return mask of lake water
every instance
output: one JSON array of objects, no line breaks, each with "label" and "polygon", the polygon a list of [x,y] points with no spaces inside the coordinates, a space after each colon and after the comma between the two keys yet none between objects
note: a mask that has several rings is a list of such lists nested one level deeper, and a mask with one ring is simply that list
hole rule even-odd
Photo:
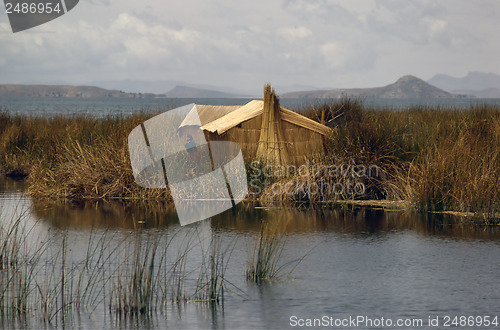
[{"label": "lake water", "polygon": [[[135,205],[115,203],[58,206],[38,205],[24,196],[25,184],[9,180],[0,180],[0,265],[0,328],[43,328],[180,329],[285,329],[316,322],[324,325],[341,324],[340,328],[389,328],[389,319],[395,329],[398,321],[409,324],[408,328],[435,329],[471,321],[479,328],[497,328],[500,321],[500,286],[497,281],[500,268],[500,227],[475,227],[456,217],[366,208],[327,209],[259,208],[246,204],[195,225],[180,227],[175,213],[162,205]],[[60,114],[101,116],[163,111],[189,103],[233,105],[247,103],[249,99],[0,99],[0,110],[9,112],[40,116]],[[257,284],[245,278],[259,241],[262,224],[271,224],[280,233],[278,266],[291,262],[276,279]],[[466,108],[476,103],[500,104],[500,100],[460,99],[438,100],[365,100],[364,105],[402,109],[416,104]],[[125,313],[127,304],[144,294],[152,296],[150,313]],[[224,284],[224,291],[218,291],[219,303],[206,302],[207,288],[215,268],[215,283]],[[283,100],[280,104],[292,110],[325,100]]]},{"label": "lake water", "polygon": [[[40,116],[49,116],[57,114],[65,114],[69,115],[82,114],[94,116],[127,115],[139,112],[157,112],[171,109],[191,103],[217,105],[244,105],[252,99],[186,99],[164,98],[127,99],[111,98],[102,99],[70,98],[0,98],[0,111]],[[368,107],[402,110],[415,105],[432,106],[439,106],[445,108],[468,108],[472,105],[485,103],[500,105],[500,99],[463,99],[459,98],[449,99],[362,99],[364,105]],[[280,105],[293,110],[298,110],[313,105],[323,104],[329,101],[322,99],[280,99]]]},{"label": "lake water", "polygon": [[[26,237],[21,250],[38,255],[40,259],[27,264],[34,274],[30,277],[26,313],[0,314],[0,325],[6,328],[157,329],[286,329],[319,319],[324,322],[343,323],[355,318],[358,322],[354,328],[386,328],[389,320],[396,329],[396,321],[411,324],[408,328],[438,329],[444,327],[446,320],[451,326],[454,317],[476,317],[473,322],[500,319],[500,286],[497,281],[500,268],[500,231],[498,227],[477,227],[464,223],[463,219],[446,216],[366,208],[330,209],[256,208],[250,205],[243,205],[195,225],[180,227],[176,215],[162,206],[136,206],[106,203],[97,205],[50,206],[34,204],[22,194],[24,185],[10,180],[1,180],[0,185],[0,216],[3,229],[11,227],[13,219],[18,219]],[[281,233],[283,248],[278,264],[302,258],[300,263],[294,263],[274,280],[258,284],[246,280],[245,273],[259,238],[262,223],[271,223]],[[156,249],[154,272],[154,311],[147,315],[118,314],[116,296],[119,285],[125,293],[139,261],[148,260],[148,253],[154,245]],[[219,246],[216,256],[224,268],[224,295],[218,304],[196,301],[196,289],[206,274],[203,270],[214,246]],[[5,298],[0,304],[9,304],[19,287],[8,281],[7,266],[0,273]],[[191,301],[173,302],[172,295],[181,283],[182,289],[176,292]],[[57,313],[62,301],[68,304],[66,313]],[[60,288],[62,268],[65,275],[65,288]],[[429,318],[438,322],[437,328],[429,324]],[[70,303],[82,302],[81,309]],[[498,328],[492,325],[478,328]]]}]

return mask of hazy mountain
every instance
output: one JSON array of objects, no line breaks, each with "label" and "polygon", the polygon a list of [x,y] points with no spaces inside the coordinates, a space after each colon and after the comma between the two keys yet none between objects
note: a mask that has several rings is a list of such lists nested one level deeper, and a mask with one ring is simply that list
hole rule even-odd
[{"label": "hazy mountain", "polygon": [[429,84],[421,79],[410,75],[398,79],[395,83],[383,87],[367,88],[341,89],[297,92],[287,93],[281,95],[282,98],[331,98],[354,97],[361,97],[384,98],[393,99],[416,98],[450,98],[459,97],[458,95],[452,94]]},{"label": "hazy mountain", "polygon": [[[239,89],[231,86],[223,86],[191,83],[186,81],[174,80],[162,80],[152,81],[134,80],[124,79],[126,80],[92,81],[85,84],[96,86],[108,89],[117,89],[128,92],[143,92],[162,94],[178,86],[183,86],[193,88],[216,91],[238,95],[247,95],[253,97],[262,97],[263,89],[264,84],[248,90]],[[319,89],[318,86],[299,84],[282,85],[276,84],[271,85],[280,93],[285,93],[295,91]]]},{"label": "hazy mountain", "polygon": [[97,86],[108,89],[116,89],[121,90],[127,92],[144,92],[152,93],[161,94],[177,85],[182,84],[182,82],[169,80],[154,81],[132,80],[126,79],[124,80],[96,81],[92,81],[87,83],[88,85]]},{"label": "hazy mountain", "polygon": [[125,80],[101,81],[93,81],[88,84],[110,89],[117,89],[129,92],[146,92],[159,94],[163,94],[167,91],[174,89],[177,86],[183,86],[191,88],[209,90],[218,91],[231,94],[242,95],[259,95],[259,93],[244,91],[231,87],[202,84],[195,84],[184,81],[174,80],[158,80],[154,81],[132,80],[127,79]]},{"label": "hazy mountain", "polygon": [[249,97],[244,95],[230,93],[219,91],[214,90],[197,88],[185,86],[176,86],[165,94],[165,96],[169,98],[234,98]]},{"label": "hazy mountain", "polygon": [[0,97],[32,97],[55,98],[128,98],[149,97],[153,97],[155,94],[127,93],[117,90],[110,90],[93,86],[81,86],[59,85],[31,85],[9,84],[0,85]]},{"label": "hazy mountain", "polygon": [[479,95],[478,91],[491,90],[485,93],[491,93],[493,89],[500,89],[500,75],[492,73],[473,72],[469,72],[466,77],[458,78],[443,74],[437,74],[427,82],[431,84],[450,92],[454,92],[459,91],[467,93],[471,93],[479,97],[484,97]]}]

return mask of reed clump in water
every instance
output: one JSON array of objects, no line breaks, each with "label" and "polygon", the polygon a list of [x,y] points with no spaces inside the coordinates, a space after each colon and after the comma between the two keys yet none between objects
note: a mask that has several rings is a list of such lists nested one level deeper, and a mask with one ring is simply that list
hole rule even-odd
[{"label": "reed clump in water", "polygon": [[[121,259],[124,260],[124,264],[119,265],[118,272],[112,282],[110,305],[110,310],[125,315],[149,315],[153,312],[156,292],[158,290],[159,280],[156,262],[162,262],[166,255],[162,255],[158,261],[156,255],[159,251],[159,241],[158,233],[152,233],[152,237],[146,238],[139,232],[135,232],[133,239],[133,248],[125,247],[125,253]],[[131,264],[127,263],[131,261]]]},{"label": "reed clump in water", "polygon": [[7,226],[0,225],[0,239],[4,242],[1,251],[3,257],[0,272],[0,315],[5,324],[14,325],[19,318],[39,319],[42,323],[55,324],[68,321],[82,312],[90,315],[94,312],[111,314],[117,317],[150,317],[169,302],[180,303],[194,302],[215,305],[224,302],[224,292],[231,286],[231,291],[241,295],[242,291],[226,279],[226,272],[235,244],[234,240],[226,244],[221,233],[215,232],[205,238],[208,242],[196,241],[195,230],[182,230],[163,232],[156,229],[128,231],[120,239],[120,233],[104,231],[92,232],[86,245],[72,245],[69,231],[49,232],[43,239],[31,237],[31,230],[22,226],[24,218],[20,216]]},{"label": "reed clump in water", "polygon": [[299,258],[283,263],[282,256],[286,243],[286,238],[285,231],[289,218],[281,217],[274,221],[270,221],[262,223],[260,233],[254,246],[247,263],[247,268],[245,274],[247,280],[259,284],[264,281],[276,279],[282,276],[284,271],[288,271],[287,275],[291,274],[295,268],[305,257],[305,255]]},{"label": "reed clump in water", "polygon": [[192,301],[204,302],[212,305],[222,303],[224,303],[224,293],[230,286],[234,292],[240,292],[242,291],[226,279],[226,273],[236,242],[234,239],[228,243],[224,242],[223,236],[220,232],[214,231],[211,236],[209,245],[206,251],[202,251],[202,258],[196,291],[191,300]]}]

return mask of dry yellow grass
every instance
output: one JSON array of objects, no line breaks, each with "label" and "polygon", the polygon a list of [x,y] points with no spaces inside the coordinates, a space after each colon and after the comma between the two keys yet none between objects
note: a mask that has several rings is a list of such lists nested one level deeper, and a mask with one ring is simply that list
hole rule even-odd
[{"label": "dry yellow grass", "polygon": [[132,129],[147,118],[142,114],[124,118],[111,118],[99,119],[81,116],[77,117],[63,116],[48,118],[14,116],[0,113],[0,168],[0,172],[6,173],[21,166],[29,169],[28,186],[28,194],[33,198],[48,201],[62,200],[69,201],[112,199],[160,199],[167,202],[172,201],[168,189],[144,189],[135,184],[128,155],[127,136]]}]

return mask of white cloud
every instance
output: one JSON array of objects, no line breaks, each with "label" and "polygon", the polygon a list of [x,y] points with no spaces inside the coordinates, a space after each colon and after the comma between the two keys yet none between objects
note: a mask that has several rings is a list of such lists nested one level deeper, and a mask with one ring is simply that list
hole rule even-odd
[{"label": "white cloud", "polygon": [[310,84],[340,87],[376,85],[390,82],[399,76],[408,73],[427,78],[440,72],[457,75],[474,70],[498,72],[497,59],[500,55],[500,46],[496,41],[500,28],[498,17],[500,2],[493,0],[483,0],[480,6],[464,0],[450,2],[419,0],[415,1],[365,0],[299,0],[238,2],[193,0],[178,2],[154,0],[145,1],[123,0],[116,2],[95,0],[82,2],[67,15],[32,30],[13,34],[5,22],[0,23],[0,40],[4,62],[0,82],[19,82],[42,79],[75,82],[102,80],[137,79],[147,80],[170,79],[184,80],[194,83],[231,86],[245,88],[259,88],[264,81],[273,81],[282,84]]},{"label": "white cloud", "polygon": [[294,42],[298,40],[306,38],[312,35],[312,31],[308,28],[303,26],[300,26],[296,27],[280,28],[277,33],[283,38],[289,42]]},{"label": "white cloud", "polygon": [[336,43],[329,42],[324,44],[320,47],[320,51],[323,56],[323,60],[325,65],[329,68],[335,69],[340,67],[344,64],[346,59],[348,55],[346,49],[342,46]]},{"label": "white cloud", "polygon": [[452,43],[452,39],[448,28],[449,26],[447,22],[441,19],[428,19],[424,21],[426,21],[427,25],[427,33],[429,42],[436,42],[442,45],[446,46],[450,46]]}]

